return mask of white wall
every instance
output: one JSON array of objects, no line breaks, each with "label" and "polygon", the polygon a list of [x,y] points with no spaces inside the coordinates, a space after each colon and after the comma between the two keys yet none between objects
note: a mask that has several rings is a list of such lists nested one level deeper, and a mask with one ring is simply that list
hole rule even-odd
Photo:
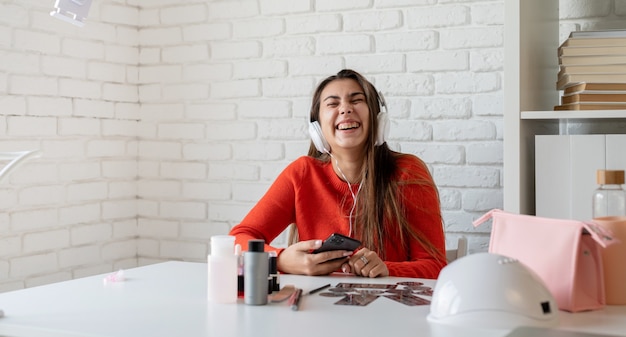
[{"label": "white wall", "polygon": [[[312,90],[321,79],[346,67],[357,69],[373,81],[388,99],[392,124],[390,145],[395,149],[416,154],[428,163],[440,190],[448,241],[454,247],[458,234],[470,237],[470,251],[486,250],[489,227],[473,229],[470,221],[490,209],[502,207],[502,113],[503,1],[341,0],[94,0],[84,28],[77,28],[48,16],[54,0],[7,0],[0,2],[0,151],[41,148],[44,156],[25,165],[0,187],[0,292],[172,259],[203,261],[208,251],[208,237],[226,232],[242,218],[287,163],[307,152],[306,124]],[[568,0],[567,23],[624,17],[624,0],[594,1],[599,11],[579,1]]]},{"label": "white wall", "polygon": [[0,2],[0,151],[42,149],[42,159],[32,160],[10,176],[0,187],[0,291],[20,288],[94,274],[137,265],[137,138],[140,109],[137,85],[139,51],[137,28],[139,13],[137,8],[119,1],[95,1],[91,13],[95,19],[82,29],[50,17],[54,1],[44,0],[11,0]]},{"label": "white wall", "polygon": [[501,178],[502,162],[502,107],[503,3],[499,1],[455,2],[375,1],[250,0],[246,1],[181,2],[173,1],[141,2],[139,38],[140,42],[139,94],[142,122],[139,133],[139,237],[138,253],[141,264],[161,259],[202,260],[207,252],[206,243],[210,235],[225,232],[243,217],[287,163],[306,153],[308,146],[307,123],[311,95],[319,80],[344,68],[353,68],[367,75],[384,94],[389,103],[392,122],[390,145],[395,149],[419,155],[429,164],[440,189],[449,241],[456,244],[456,234],[469,232],[472,249],[483,249],[489,228],[471,229],[471,220],[479,214],[502,204]]}]

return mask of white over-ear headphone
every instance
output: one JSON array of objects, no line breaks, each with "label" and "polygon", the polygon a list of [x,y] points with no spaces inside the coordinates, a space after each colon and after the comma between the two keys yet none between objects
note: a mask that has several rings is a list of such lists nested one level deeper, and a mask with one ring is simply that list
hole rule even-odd
[{"label": "white over-ear headphone", "polygon": [[[379,146],[386,142],[390,127],[390,123],[387,111],[387,104],[381,91],[378,94],[381,110],[377,115],[378,125],[378,129],[377,129],[375,146]],[[322,153],[330,153],[330,146],[324,137],[322,133],[321,127],[318,121],[309,122],[309,131],[312,142],[318,151]]]}]

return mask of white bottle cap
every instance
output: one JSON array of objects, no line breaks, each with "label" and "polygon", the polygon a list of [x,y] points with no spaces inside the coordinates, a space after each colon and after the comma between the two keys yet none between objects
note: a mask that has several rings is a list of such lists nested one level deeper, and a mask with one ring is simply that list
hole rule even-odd
[{"label": "white bottle cap", "polygon": [[235,237],[230,235],[216,235],[211,237],[211,255],[216,256],[227,256],[234,255],[235,251],[234,252],[235,242]]}]

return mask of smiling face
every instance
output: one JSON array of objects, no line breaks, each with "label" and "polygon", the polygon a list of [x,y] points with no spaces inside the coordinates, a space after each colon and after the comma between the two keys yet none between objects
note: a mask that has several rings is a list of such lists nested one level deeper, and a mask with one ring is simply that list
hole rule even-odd
[{"label": "smiling face", "polygon": [[370,126],[369,109],[363,89],[356,80],[347,78],[334,80],[327,84],[321,93],[319,111],[319,122],[324,136],[333,152],[343,149],[362,149],[367,141]]}]

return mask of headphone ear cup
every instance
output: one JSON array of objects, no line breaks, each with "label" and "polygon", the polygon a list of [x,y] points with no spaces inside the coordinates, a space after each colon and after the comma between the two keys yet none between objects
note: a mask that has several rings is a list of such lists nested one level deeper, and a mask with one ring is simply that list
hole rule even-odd
[{"label": "headphone ear cup", "polygon": [[325,139],[322,133],[321,127],[318,121],[314,121],[309,123],[309,131],[311,139],[314,145],[319,152],[324,153],[330,153],[330,147],[328,143]]},{"label": "headphone ear cup", "polygon": [[379,112],[377,117],[378,121],[378,126],[376,138],[375,146],[379,146],[386,142],[388,135],[390,127],[390,123],[387,112]]}]

